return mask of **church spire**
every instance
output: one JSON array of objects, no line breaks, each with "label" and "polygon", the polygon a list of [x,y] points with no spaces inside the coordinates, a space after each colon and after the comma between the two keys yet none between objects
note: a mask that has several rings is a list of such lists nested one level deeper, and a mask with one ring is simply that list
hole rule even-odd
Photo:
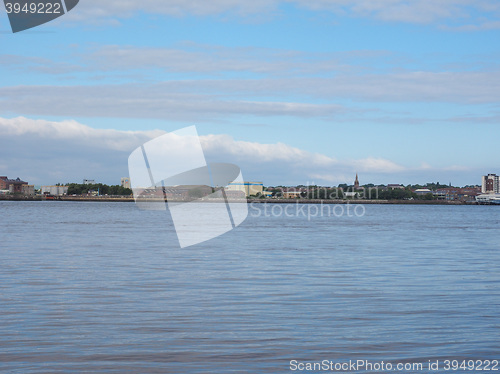
[{"label": "church spire", "polygon": [[356,178],[354,183],[354,187],[355,189],[359,188],[359,184],[358,175],[356,172]]}]

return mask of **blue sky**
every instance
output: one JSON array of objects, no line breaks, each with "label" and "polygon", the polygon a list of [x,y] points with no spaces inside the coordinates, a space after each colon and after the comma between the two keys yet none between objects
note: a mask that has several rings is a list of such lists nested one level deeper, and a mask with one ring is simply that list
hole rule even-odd
[{"label": "blue sky", "polygon": [[5,12],[0,17],[0,175],[19,176],[37,185],[93,179],[115,185],[127,172],[127,156],[134,148],[156,135],[195,124],[202,139],[208,160],[238,162],[247,180],[262,180],[266,185],[312,183],[331,185],[353,181],[356,171],[362,183],[421,183],[438,181],[458,185],[479,184],[481,174],[500,171],[497,153],[500,116],[500,30],[500,3],[490,0],[444,0],[439,2],[399,0],[272,0],[249,2],[230,0],[198,1],[133,0],[111,1],[83,0],[68,15],[34,29],[12,35]]}]

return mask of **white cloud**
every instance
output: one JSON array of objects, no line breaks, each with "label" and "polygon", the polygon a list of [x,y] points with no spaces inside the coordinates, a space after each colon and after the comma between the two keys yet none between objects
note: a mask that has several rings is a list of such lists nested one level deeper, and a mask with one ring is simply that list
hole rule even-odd
[{"label": "white cloud", "polygon": [[312,179],[309,181],[309,185],[315,185],[318,183],[315,181],[323,181],[329,183],[333,185],[337,185],[342,183],[351,184],[355,181],[352,180],[352,173],[349,175],[344,174],[324,173],[312,173],[308,176]]},{"label": "white cloud", "polygon": [[158,0],[144,0],[140,1],[132,0],[109,0],[105,2],[97,0],[81,1],[80,10],[86,14],[97,17],[117,15],[123,17],[130,16],[137,12],[141,12],[174,16],[183,16],[189,14],[200,15],[205,16],[230,12],[241,15],[258,13],[267,11],[275,7],[278,1],[270,0],[256,0],[252,1],[230,0],[214,0],[210,1],[198,0],[172,0],[168,1]]},{"label": "white cloud", "polygon": [[[172,120],[189,120],[206,121],[234,115],[315,117],[333,117],[344,110],[340,105],[330,104],[316,104],[282,101],[248,101],[239,94],[235,100],[234,91],[242,88],[226,89],[225,93],[213,94],[210,90],[210,84],[206,82],[185,82],[179,81],[151,85],[147,84],[139,85],[132,84],[92,86],[24,86],[0,88],[0,111],[28,115],[34,115],[96,117],[158,118]],[[217,86],[217,82],[213,82],[212,90]]]},{"label": "white cloud", "polygon": [[469,167],[464,166],[460,165],[451,165],[451,166],[444,168],[444,170],[449,171],[468,171],[472,169]]},{"label": "white cloud", "polygon": [[313,165],[316,167],[332,167],[339,163],[337,160],[328,156],[317,153],[312,153],[281,143],[269,144],[265,144],[254,142],[240,141],[234,140],[230,135],[209,135],[205,136],[200,136],[203,148],[209,153],[213,153],[232,156],[240,160],[251,159],[258,163],[279,161],[302,166],[307,165]]},{"label": "white cloud", "polygon": [[293,72],[294,75],[315,74],[326,72],[341,72],[355,69],[342,61],[354,53],[359,53],[356,57],[357,61],[365,61],[368,57],[373,59],[382,55],[387,58],[387,52],[381,51],[353,51],[349,53],[308,53],[292,50],[250,47],[225,47],[217,45],[205,45],[193,43],[183,43],[175,47],[165,48],[107,45],[94,49],[89,50],[82,58],[96,70],[111,71],[137,69],[161,69],[171,73],[208,73],[217,75],[223,73],[242,72],[260,74],[287,75]]},{"label": "white cloud", "polygon": [[404,171],[405,169],[404,167],[392,161],[380,158],[369,157],[364,159],[356,160],[350,162],[354,169],[360,171],[367,172],[390,173],[395,173]]},{"label": "white cloud", "polygon": [[42,120],[36,120],[20,117],[9,119],[0,117],[0,131],[4,137],[12,136],[19,137],[27,136],[50,139],[50,140],[71,141],[75,142],[87,147],[95,147],[117,151],[127,151],[136,147],[151,138],[161,135],[164,132],[158,131],[145,131],[127,132],[109,129],[109,130],[94,129],[72,120],[57,122]]},{"label": "white cloud", "polygon": [[317,10],[330,10],[334,12],[363,17],[367,17],[379,19],[387,21],[395,21],[415,23],[428,23],[444,19],[462,18],[467,14],[465,11],[468,5],[474,6],[472,1],[456,0],[443,0],[439,1],[427,0],[341,0],[320,0],[314,1],[296,0],[295,2],[300,4],[305,7]]},{"label": "white cloud", "polygon": [[424,162],[420,165],[419,169],[424,170],[431,170],[432,168],[433,167],[429,164],[425,162]]},{"label": "white cloud", "polygon": [[[73,64],[62,64],[58,62],[8,55],[0,56],[0,64],[33,73],[33,69],[46,74],[61,72],[60,82],[69,77],[68,72],[81,73],[91,81],[98,78],[100,84],[90,84],[69,86],[55,83],[51,86],[26,86],[0,87],[0,111],[24,115],[42,115],[153,118],[191,120],[218,120],[234,115],[314,117],[345,119],[344,115],[364,113],[363,102],[450,103],[470,104],[497,103],[500,95],[500,71],[497,65],[486,69],[476,63],[459,71],[395,70],[401,56],[384,51],[353,51],[341,53],[309,54],[301,51],[257,48],[234,48],[186,43],[175,48],[145,48],[126,46],[105,46],[89,50],[89,56],[72,56],[75,60]],[[134,74],[133,83],[111,84],[118,75],[121,81],[129,82],[125,75]],[[344,107],[337,102],[352,101],[357,106]],[[374,120],[393,120],[388,116],[379,114]],[[144,77],[155,77],[155,83],[138,78],[142,73]],[[235,78],[235,72],[244,73],[247,79]],[[155,69],[164,70],[168,75],[159,74]],[[498,56],[487,56],[489,62]],[[162,77],[170,77],[168,81],[161,82]]]},{"label": "white cloud", "polygon": [[[290,116],[301,118],[323,118],[344,120],[362,113],[377,117],[394,117],[393,113],[375,112],[369,108],[363,108],[365,102],[376,103],[382,102],[419,103],[455,103],[471,105],[482,104],[496,104],[500,95],[500,71],[490,72],[406,72],[391,74],[344,75],[333,78],[282,78],[206,80],[181,80],[152,84],[117,84],[60,86],[24,86],[0,87],[0,111],[11,114],[75,117],[157,118],[165,120],[207,121],[216,120],[227,120],[235,116],[255,116],[259,117]],[[351,99],[352,104],[348,107],[335,103]],[[255,100],[254,97],[265,97],[265,100]],[[408,115],[408,122],[413,121],[412,117]],[[422,114],[418,112],[417,117],[422,118]],[[491,113],[483,112],[486,117]]]},{"label": "white cloud", "polygon": [[[130,152],[145,142],[164,133],[164,131],[126,131],[95,129],[74,121],[66,121],[56,122],[19,117],[11,119],[0,118],[1,147],[3,160],[9,167],[4,173],[30,176],[35,179],[31,183],[51,183],[77,181],[89,176],[110,183],[114,183],[127,173],[127,159]],[[239,165],[248,178],[262,180],[272,184],[287,183],[303,183],[313,180],[317,183],[344,183],[345,179],[333,181],[332,175],[350,175],[356,172],[393,174],[405,170],[392,161],[378,158],[371,158],[356,160],[343,160],[319,153],[313,153],[283,143],[267,144],[237,140],[228,135],[201,135],[201,140],[208,162],[231,162]],[[16,152],[22,148],[22,153]],[[321,180],[320,175],[326,176]]]},{"label": "white cloud", "polygon": [[500,14],[500,6],[496,0],[336,0],[256,0],[252,1],[230,0],[175,0],[171,1],[157,0],[109,0],[105,2],[98,0],[81,1],[77,12],[73,11],[67,19],[90,22],[116,20],[126,17],[130,17],[140,12],[179,17],[189,15],[205,16],[214,15],[224,15],[232,17],[265,16],[278,12],[281,5],[290,4],[315,11],[327,11],[345,16],[371,18],[383,21],[448,25],[478,27],[499,27],[497,22]]},{"label": "white cloud", "polygon": [[70,12],[64,21],[67,22],[73,22],[78,21],[93,24],[119,24],[120,20],[124,18],[129,18],[140,13],[152,14],[156,16],[160,15],[176,17],[181,17],[189,15],[202,16],[210,16],[225,15],[231,17],[246,18],[247,16],[268,17],[277,7],[279,1],[275,0],[256,0],[252,1],[230,0],[214,0],[210,1],[198,0],[173,0],[169,1],[159,0],[144,0],[140,1],[132,0],[109,0],[105,1],[93,0],[81,0],[77,9]]}]

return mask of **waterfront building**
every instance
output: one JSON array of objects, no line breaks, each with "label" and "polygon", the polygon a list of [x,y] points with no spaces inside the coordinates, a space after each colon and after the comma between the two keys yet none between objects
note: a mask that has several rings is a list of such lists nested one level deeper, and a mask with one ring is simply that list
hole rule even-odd
[{"label": "waterfront building", "polygon": [[487,175],[482,177],[482,187],[481,191],[484,195],[485,194],[491,193],[496,194],[500,193],[500,185],[499,176],[495,174],[489,174]]},{"label": "waterfront building", "polygon": [[22,185],[22,194],[26,196],[34,196],[35,194],[35,192],[34,185],[30,185],[26,184],[27,185]]},{"label": "waterfront building", "polygon": [[283,198],[289,199],[300,198],[304,195],[306,195],[301,191],[284,191],[283,194]]},{"label": "waterfront building", "polygon": [[429,189],[418,189],[414,191],[417,195],[421,196],[426,195],[430,193],[431,193],[433,192]]},{"label": "waterfront building", "polygon": [[60,196],[67,195],[68,191],[68,186],[42,186],[41,189],[41,194],[43,195],[47,195]]},{"label": "waterfront building", "polygon": [[173,187],[171,188],[165,188],[164,191],[164,197],[168,200],[172,201],[174,200],[179,201],[183,201],[188,200],[190,190],[187,188],[179,188]]},{"label": "waterfront building", "polygon": [[0,190],[8,190],[8,180],[7,176],[0,176]]},{"label": "waterfront building", "polygon": [[343,194],[345,198],[354,198],[352,199],[358,198],[360,197],[358,192],[348,191],[344,191]]},{"label": "waterfront building", "polygon": [[246,197],[253,195],[263,194],[263,182],[232,182],[227,186],[226,185],[225,190],[230,192],[235,191],[239,191],[244,192]]},{"label": "waterfront building", "polygon": [[281,197],[288,199],[298,198],[310,196],[315,196],[315,191],[317,190],[313,187],[309,188],[305,187],[301,187],[297,186],[299,187],[282,187],[277,189],[281,191]]},{"label": "waterfront building", "polygon": [[179,185],[175,186],[166,186],[166,193],[167,199],[171,198],[177,199],[181,198],[182,199],[197,199],[206,197],[212,194],[213,190],[211,186],[205,185]]},{"label": "waterfront building", "polygon": [[481,189],[474,187],[460,188],[456,188],[452,187],[450,188],[445,188],[436,190],[433,194],[438,200],[457,201],[461,201],[465,202],[469,201],[475,201],[477,196],[481,194]]},{"label": "waterfront building", "polygon": [[146,198],[163,199],[165,198],[169,201],[190,201],[205,198],[213,193],[212,187],[205,185],[179,185],[177,186],[154,187],[146,188],[134,188],[133,191],[136,196],[140,196],[141,199]]},{"label": "waterfront building", "polygon": [[130,178],[126,177],[122,177],[124,178],[121,178],[121,186],[125,188],[131,189],[131,185]]},{"label": "waterfront building", "polygon": [[489,193],[487,194],[483,194],[479,195],[476,197],[476,201],[480,204],[489,204],[500,205],[500,194],[496,193],[497,194]]},{"label": "waterfront building", "polygon": [[24,193],[23,192],[23,186],[27,186],[29,182],[22,181],[19,177],[16,179],[8,179],[7,176],[0,176],[0,190],[9,191],[9,193],[20,194]]}]

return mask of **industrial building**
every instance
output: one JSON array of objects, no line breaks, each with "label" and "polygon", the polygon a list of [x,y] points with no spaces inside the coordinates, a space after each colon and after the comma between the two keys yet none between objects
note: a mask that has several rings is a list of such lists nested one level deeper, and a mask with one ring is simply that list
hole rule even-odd
[{"label": "industrial building", "polygon": [[30,185],[26,184],[27,185],[22,185],[22,195],[29,196],[34,196],[35,194],[35,190],[34,185]]},{"label": "industrial building", "polygon": [[204,185],[181,185],[177,186],[153,187],[144,189],[142,188],[133,189],[135,195],[141,198],[165,198],[169,201],[189,201],[203,198],[212,194],[212,187]]},{"label": "industrial building", "polygon": [[6,176],[0,176],[0,190],[5,193],[16,194],[32,194],[30,193],[32,190],[34,195],[34,186],[28,184],[28,182],[23,181],[19,178],[15,179],[10,179]]},{"label": "industrial building", "polygon": [[67,195],[68,191],[68,186],[42,186],[41,189],[41,194],[44,195],[60,196]]},{"label": "industrial building", "polygon": [[225,190],[229,192],[241,192],[245,193],[245,196],[248,197],[254,195],[259,195],[263,193],[263,182],[231,182],[227,187],[226,185]]}]

